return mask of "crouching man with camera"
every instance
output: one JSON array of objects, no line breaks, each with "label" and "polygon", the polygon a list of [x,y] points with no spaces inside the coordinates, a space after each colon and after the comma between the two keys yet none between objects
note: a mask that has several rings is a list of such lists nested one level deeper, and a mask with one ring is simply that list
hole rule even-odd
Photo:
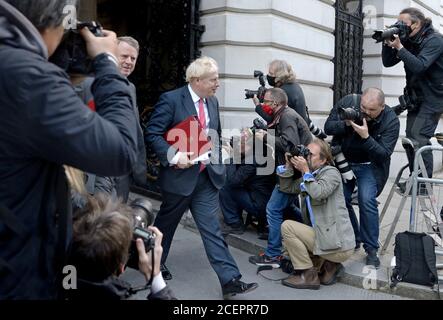
[{"label": "crouching man with camera", "polygon": [[[379,231],[379,216],[377,198],[381,193],[389,176],[390,160],[399,136],[400,122],[391,107],[385,106],[385,94],[378,88],[369,88],[361,95],[349,95],[340,100],[333,109],[325,124],[325,132],[329,135],[333,135],[335,141],[341,144],[342,152],[349,163],[356,178],[343,184],[346,203],[354,230],[358,249],[361,241],[368,256],[365,264],[379,267],[380,262],[377,256]],[[360,228],[351,203],[353,190],[358,186],[358,196],[360,219]]]},{"label": "crouching man with camera", "polygon": [[[383,66],[392,67],[403,60],[406,73],[405,104],[397,107],[395,112],[399,114],[408,109],[407,119],[406,136],[414,141],[417,149],[431,144],[429,140],[433,137],[443,110],[443,36],[433,29],[432,20],[426,17],[418,8],[407,8],[401,11],[398,24],[406,25],[406,31],[401,32],[392,39],[385,40],[382,51]],[[428,176],[432,178],[433,170],[433,159],[432,152],[430,151],[422,154]],[[414,153],[407,152],[411,173],[413,170]]]},{"label": "crouching man with camera", "polygon": [[[282,281],[283,285],[299,289],[320,289],[320,284],[327,285],[334,284],[345,268],[340,264],[347,260],[354,252],[355,239],[350,219],[346,207],[343,192],[343,185],[340,173],[332,164],[333,160],[329,145],[316,137],[313,142],[307,146],[310,154],[306,157],[301,156],[289,158],[286,167],[286,172],[280,175],[281,183],[289,183],[296,193],[301,193],[302,201],[301,205],[302,211],[303,223],[288,220],[283,223],[282,228],[283,244],[289,255],[296,272],[287,279]],[[293,180],[295,169],[303,174],[302,178],[295,181]],[[311,258],[314,254],[316,258]]]},{"label": "crouching man with camera", "polygon": [[[288,152],[296,146],[301,145],[307,146],[312,140],[312,136],[305,120],[296,112],[292,109],[288,107],[288,96],[281,88],[274,88],[267,90],[264,99],[264,103],[273,109],[273,120],[269,125],[269,132],[261,131],[256,132],[256,138],[263,140],[266,139],[268,144],[275,147],[275,153],[276,165],[279,166],[286,164],[286,152]],[[297,195],[287,193],[281,190],[278,184],[274,190],[268,203],[266,210],[269,229],[269,233],[267,249],[264,253],[249,258],[250,263],[260,266],[271,266],[279,269],[282,258],[281,245],[281,225],[283,221],[284,211],[292,205],[296,201]]]},{"label": "crouching man with camera", "polygon": [[73,239],[69,263],[75,267],[77,272],[77,289],[66,291],[66,298],[70,300],[121,300],[129,298],[138,291],[147,289],[147,287],[142,287],[137,291],[119,277],[124,271],[127,265],[138,269],[145,277],[151,288],[151,292],[147,299],[154,300],[172,300],[176,298],[165,282],[160,271],[160,263],[163,250],[161,244],[163,235],[157,228],[140,225],[139,221],[145,221],[144,215],[136,212],[147,210],[138,208],[142,205],[136,202],[132,208],[103,194],[99,194],[94,198],[90,198],[84,209],[76,214],[73,226]]}]

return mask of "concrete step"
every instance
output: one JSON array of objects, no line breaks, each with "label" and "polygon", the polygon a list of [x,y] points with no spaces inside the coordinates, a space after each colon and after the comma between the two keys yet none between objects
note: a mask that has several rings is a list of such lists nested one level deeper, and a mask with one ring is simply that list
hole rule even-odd
[{"label": "concrete step", "polygon": [[[339,282],[359,288],[367,289],[414,299],[425,300],[431,300],[438,299],[437,292],[428,287],[405,283],[398,283],[396,287],[391,289],[389,279],[391,261],[393,256],[392,251],[388,251],[385,255],[380,257],[381,263],[380,269],[376,270],[371,267],[365,266],[365,254],[362,248],[354,254],[348,261],[343,264],[345,267],[345,274],[339,281]],[[253,255],[265,250],[268,241],[258,239],[257,231],[250,226],[243,235],[229,235],[225,238],[228,245]],[[184,214],[181,223],[185,228],[198,234],[199,233],[190,212]],[[153,203],[154,212],[158,212],[162,201],[151,198],[147,198]],[[141,195],[132,193],[130,199],[140,197]]]}]

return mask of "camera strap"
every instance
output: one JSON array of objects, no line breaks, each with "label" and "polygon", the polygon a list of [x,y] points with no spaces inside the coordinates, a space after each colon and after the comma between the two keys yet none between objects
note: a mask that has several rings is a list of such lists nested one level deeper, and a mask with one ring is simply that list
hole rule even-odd
[{"label": "camera strap", "polygon": [[275,281],[280,281],[288,279],[290,276],[290,275],[282,277],[276,278],[272,278],[267,276],[262,273],[264,271],[270,271],[274,269],[272,266],[268,266],[264,265],[266,266],[259,266],[257,269],[257,270],[256,274],[259,275],[268,280]]},{"label": "camera strap", "polygon": [[359,96],[358,94],[353,94],[353,106],[356,107],[360,107],[360,104],[358,104],[358,100]]},{"label": "camera strap", "polygon": [[152,257],[151,274],[150,280],[145,285],[134,287],[131,286],[129,289],[129,296],[137,294],[138,292],[145,291],[151,289],[153,280],[154,278],[154,274],[155,258],[154,249],[152,249],[151,252]]}]

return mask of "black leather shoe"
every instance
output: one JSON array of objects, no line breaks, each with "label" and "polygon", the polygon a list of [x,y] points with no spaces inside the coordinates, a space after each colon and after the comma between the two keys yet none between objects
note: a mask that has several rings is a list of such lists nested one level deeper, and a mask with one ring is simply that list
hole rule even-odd
[{"label": "black leather shoe", "polygon": [[380,266],[380,261],[378,257],[377,256],[377,251],[375,250],[370,250],[367,252],[366,265],[375,267],[377,270]]},{"label": "black leather shoe", "polygon": [[248,284],[241,281],[237,279],[234,279],[230,281],[230,282],[223,286],[222,290],[223,292],[223,299],[227,299],[238,294],[242,294],[250,292],[254,290],[258,287],[258,283],[252,283]]},{"label": "black leather shoe", "polygon": [[168,269],[165,264],[161,264],[160,269],[160,270],[162,274],[163,279],[168,281],[171,280],[172,280],[172,275],[170,271]]}]

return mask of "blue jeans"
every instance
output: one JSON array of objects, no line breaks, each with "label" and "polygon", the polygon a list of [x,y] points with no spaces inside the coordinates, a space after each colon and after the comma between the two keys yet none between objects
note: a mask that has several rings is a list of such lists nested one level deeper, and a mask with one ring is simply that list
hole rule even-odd
[{"label": "blue jeans", "polygon": [[229,225],[236,225],[243,224],[242,215],[243,210],[247,211],[250,214],[255,217],[259,217],[261,215],[265,215],[265,209],[260,210],[260,209],[252,199],[250,193],[243,188],[239,188],[226,186],[220,191],[220,205],[224,218],[224,222]]},{"label": "blue jeans", "polygon": [[[270,257],[274,257],[282,255],[281,249],[282,245],[281,226],[283,222],[283,216],[286,209],[290,207],[297,197],[296,195],[287,194],[280,191],[278,186],[276,186],[268,203],[266,211],[269,229],[268,244],[265,254]],[[301,216],[300,210],[296,210],[294,214],[297,219],[300,220]]]},{"label": "blue jeans", "polygon": [[[350,164],[353,171],[356,177],[356,179],[343,184],[346,203],[352,225],[354,230],[356,242],[362,242],[366,251],[371,250],[378,250],[379,226],[379,219],[378,204],[376,199],[377,195],[377,183],[370,164]],[[351,203],[352,195],[356,184],[358,187],[358,198],[360,218],[360,227]]]}]

